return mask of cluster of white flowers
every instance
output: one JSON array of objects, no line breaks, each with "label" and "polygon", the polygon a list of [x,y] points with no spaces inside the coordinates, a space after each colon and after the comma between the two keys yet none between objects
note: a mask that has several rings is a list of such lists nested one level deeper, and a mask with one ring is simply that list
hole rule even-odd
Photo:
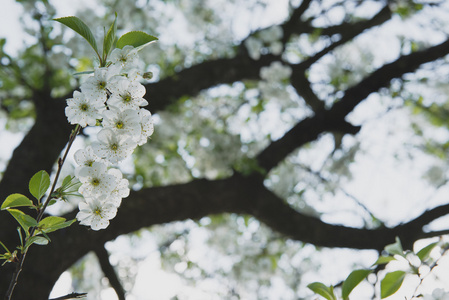
[{"label": "cluster of white flowers", "polygon": [[76,217],[82,225],[90,226],[94,230],[105,229],[109,224],[109,220],[114,218],[123,198],[129,195],[128,179],[124,179],[120,170],[112,167],[132,154],[137,145],[143,145],[153,133],[153,125],[150,112],[140,107],[149,104],[143,97],[146,91],[144,86],[139,82],[140,76],[135,68],[138,63],[137,49],[126,45],[123,49],[115,49],[111,54],[111,64],[107,67],[96,68],[93,73],[81,86],[81,92],[75,90],[73,98],[67,99],[66,115],[70,124],[78,124],[83,127],[101,124],[102,128],[97,135],[97,142],[75,153],[75,160],[78,165],[75,170],[75,175],[82,184],[79,189],[79,193],[84,197],[84,201],[79,203],[79,212]]},{"label": "cluster of white flowers", "polygon": [[279,61],[275,61],[270,64],[270,66],[261,68],[260,73],[261,78],[266,81],[273,81],[280,82],[284,80],[289,79],[292,73],[292,71],[291,67],[284,65]]},{"label": "cluster of white flowers", "polygon": [[283,48],[283,46],[280,40],[283,36],[283,29],[279,26],[272,26],[258,33],[258,37],[253,36],[248,38],[245,42],[245,46],[247,47],[249,54],[252,59],[257,60],[260,58],[262,48],[266,47],[272,54],[277,55],[281,55]]},{"label": "cluster of white flowers", "polygon": [[279,61],[271,62],[271,65],[266,67],[262,67],[260,71],[260,76],[262,80],[259,82],[258,87],[264,97],[268,99],[275,98],[282,101],[284,99],[290,99],[290,96],[283,82],[288,81],[292,73],[292,69],[288,66],[284,65]]}]

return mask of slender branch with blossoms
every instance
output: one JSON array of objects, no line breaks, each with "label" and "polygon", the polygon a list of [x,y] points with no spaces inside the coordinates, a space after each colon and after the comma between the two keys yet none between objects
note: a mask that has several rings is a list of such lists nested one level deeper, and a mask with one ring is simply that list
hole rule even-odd
[{"label": "slender branch with blossoms", "polygon": [[80,194],[84,197],[84,201],[79,203],[79,212],[76,217],[82,225],[90,226],[94,230],[105,229],[109,224],[109,220],[115,217],[122,198],[129,195],[128,181],[124,179],[121,171],[114,166],[131,155],[136,147],[145,143],[153,131],[150,112],[141,107],[149,103],[143,98],[145,94],[145,88],[139,81],[139,71],[135,68],[138,58],[136,49],[131,46],[126,46],[122,49],[115,49],[111,55],[111,61],[109,66],[96,68],[93,75],[88,78],[81,86],[81,92],[76,91],[73,98],[67,100],[66,116],[71,124],[78,124],[82,126],[96,126],[98,118],[102,120],[101,125],[102,129],[97,134],[97,142],[75,153],[75,160],[78,166],[75,170],[75,175],[82,184],[79,189]]},{"label": "slender branch with blossoms", "polygon": [[[75,91],[72,98],[68,98],[65,113],[70,124],[76,125],[69,138],[68,145],[62,157],[58,159],[56,173],[49,192],[50,176],[44,171],[38,171],[29,182],[29,191],[37,200],[33,201],[20,194],[13,194],[7,197],[1,206],[2,210],[8,211],[19,223],[18,231],[21,244],[12,252],[0,241],[0,245],[7,251],[0,255],[0,259],[17,264],[5,299],[10,300],[22,269],[29,247],[33,244],[44,245],[51,241],[47,233],[68,227],[75,221],[55,216],[44,217],[45,209],[59,198],[65,200],[67,196],[76,194],[82,196],[76,218],[82,225],[90,226],[94,230],[105,229],[116,215],[123,198],[127,197],[130,192],[128,180],[124,178],[117,165],[131,155],[136,147],[145,144],[154,131],[150,112],[142,107],[149,104],[143,97],[146,92],[145,88],[140,82],[145,75],[137,67],[139,63],[138,52],[157,38],[140,31],[131,31],[116,39],[116,19],[103,39],[103,54],[99,53],[96,42],[89,28],[77,17],[64,17],[55,20],[71,28],[87,40],[97,55],[99,64],[90,74],[81,86],[79,91]],[[88,126],[100,126],[101,130],[97,133],[97,142],[75,152],[74,158],[77,165],[73,177],[69,175],[63,181],[60,187],[56,188],[60,172],[73,143],[80,130]],[[35,219],[16,207],[28,207],[36,210],[37,214]],[[48,195],[45,201],[41,201],[46,194]]]}]

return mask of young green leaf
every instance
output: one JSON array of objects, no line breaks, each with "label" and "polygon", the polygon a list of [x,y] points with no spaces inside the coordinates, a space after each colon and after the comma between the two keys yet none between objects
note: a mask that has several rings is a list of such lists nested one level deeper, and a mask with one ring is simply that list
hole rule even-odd
[{"label": "young green leaf", "polygon": [[15,209],[8,209],[7,211],[14,217],[27,234],[30,227],[33,227],[38,225],[35,219],[19,210]]},{"label": "young green leaf", "polygon": [[342,288],[342,297],[344,300],[348,299],[348,297],[352,290],[362,281],[373,271],[369,269],[361,269],[359,270],[355,270],[352,272],[350,274],[343,283]]},{"label": "young green leaf", "polygon": [[398,254],[396,255],[404,256],[404,252],[400,241],[399,237],[396,237],[396,242],[392,244],[388,245],[385,247],[385,251],[393,255]]},{"label": "young green leaf", "polygon": [[50,200],[47,206],[48,207],[54,205],[56,202],[57,204],[57,201],[53,199],[51,200]]},{"label": "young green leaf", "polygon": [[316,282],[309,284],[307,287],[313,291],[315,293],[324,297],[325,299],[330,300],[337,300],[336,296],[334,295],[333,288],[332,286],[328,287],[322,283],[318,282]]},{"label": "young green leaf", "polygon": [[46,228],[62,223],[66,221],[66,219],[62,217],[54,216],[50,216],[41,220],[38,225],[40,229]]},{"label": "young green leaf", "polygon": [[49,240],[44,237],[40,236],[34,236],[27,240],[25,247],[25,249],[29,248],[32,244],[43,245],[47,245],[49,242]]},{"label": "young green leaf", "polygon": [[107,57],[109,54],[113,45],[116,40],[116,36],[117,26],[116,21],[117,17],[117,13],[115,13],[115,19],[104,38],[103,47],[103,61],[106,61]]},{"label": "young green leaf", "polygon": [[44,233],[49,233],[69,226],[75,222],[75,219],[68,221],[67,222],[65,218],[54,216],[49,216],[40,221],[38,225],[39,229]]},{"label": "young green leaf", "polygon": [[430,255],[431,251],[438,245],[438,242],[435,242],[425,247],[419,251],[418,252],[416,255],[418,256],[421,261],[425,261]]},{"label": "young green leaf", "polygon": [[130,45],[136,48],[140,48],[137,50],[139,50],[146,46],[150,43],[157,40],[157,38],[141,31],[132,31],[127,33],[126,33],[119,38],[117,42],[116,47],[122,49],[125,45]]},{"label": "young green leaf", "polygon": [[15,207],[28,206],[33,206],[33,202],[25,196],[21,194],[16,193],[8,196],[3,203],[1,207],[2,210],[9,208]]},{"label": "young green leaf", "polygon": [[63,187],[65,187],[69,185],[74,177],[70,175],[67,175],[64,179],[61,185]]},{"label": "young green leaf", "polygon": [[42,170],[38,172],[31,178],[31,179],[29,183],[29,190],[32,195],[37,199],[40,200],[50,186],[50,177],[46,171]]},{"label": "young green leaf", "polygon": [[397,259],[392,256],[380,256],[377,260],[372,266],[380,265],[389,263],[389,262]]},{"label": "young green leaf", "polygon": [[78,18],[74,16],[67,16],[69,17],[65,17],[54,19],[54,20],[59,22],[65,25],[73,30],[79,34],[87,40],[99,57],[99,55],[97,45],[94,37],[91,31],[87,25],[82,21]]},{"label": "young green leaf", "polygon": [[406,273],[405,271],[396,271],[388,273],[387,273],[384,278],[381,282],[381,299],[383,299],[390,296],[396,292],[401,286],[405,277]]}]

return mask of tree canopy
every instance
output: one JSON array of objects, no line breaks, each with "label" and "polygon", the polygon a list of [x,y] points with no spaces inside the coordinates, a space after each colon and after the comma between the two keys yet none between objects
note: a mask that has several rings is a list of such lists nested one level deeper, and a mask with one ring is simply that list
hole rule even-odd
[{"label": "tree canopy", "polygon": [[[153,114],[155,131],[148,143],[137,149],[123,170],[132,185],[132,191],[107,229],[96,233],[76,224],[50,235],[51,241],[47,247],[32,246],[13,299],[47,299],[58,277],[89,253],[94,253],[103,272],[121,299],[131,292],[136,273],[124,263],[109,258],[115,246],[105,247],[105,243],[126,236],[128,244],[150,236],[166,269],[175,272],[193,287],[203,290],[203,284],[212,279],[219,283],[208,295],[213,299],[268,299],[279,282],[278,299],[296,299],[312,295],[305,287],[320,262],[311,258],[313,252],[337,248],[379,251],[399,237],[405,249],[412,249],[416,240],[443,236],[449,229],[441,220],[447,215],[448,134],[447,57],[449,49],[447,13],[449,8],[445,1],[363,1],[353,0],[253,1],[159,0],[153,1],[99,0],[87,7],[80,7],[76,14],[96,30],[93,35],[101,37],[118,12],[118,33],[138,29],[158,37],[159,41],[139,53],[147,70],[155,76],[145,82],[147,107]],[[24,13],[22,21],[29,38],[18,53],[8,53],[5,38],[0,42],[0,101],[5,130],[24,133],[23,139],[5,164],[0,185],[0,200],[13,193],[28,194],[28,180],[40,169],[51,173],[73,130],[64,113],[66,101],[84,78],[73,73],[91,70],[97,63],[87,43],[51,19],[61,17],[51,1],[23,0]],[[0,240],[11,249],[18,244],[15,220],[0,211]],[[72,220],[77,212],[77,198],[71,198],[53,210]],[[6,263],[0,270],[0,292],[6,291],[14,266]],[[80,144],[91,144],[92,132],[84,129]],[[200,255],[195,250],[195,241],[209,250]],[[407,182],[398,177],[398,170],[408,173]],[[136,261],[144,259],[135,253],[127,258]],[[349,274],[341,272],[334,280],[343,280]],[[70,164],[63,170],[67,175],[74,170]],[[93,284],[97,289],[105,285],[99,282]],[[178,299],[188,299],[181,292]],[[354,251],[355,258],[363,251]]]}]

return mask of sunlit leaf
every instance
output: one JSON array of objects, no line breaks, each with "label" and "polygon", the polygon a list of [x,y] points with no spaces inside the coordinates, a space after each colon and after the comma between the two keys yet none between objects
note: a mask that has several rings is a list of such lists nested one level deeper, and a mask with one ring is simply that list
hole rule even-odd
[{"label": "sunlit leaf", "polygon": [[64,187],[70,184],[70,183],[74,177],[70,175],[69,175],[65,177],[62,183],[63,188]]},{"label": "sunlit leaf", "polygon": [[116,39],[117,24],[116,23],[117,17],[117,13],[115,13],[115,19],[113,23],[109,29],[104,39],[103,46],[103,59],[106,59]]},{"label": "sunlit leaf", "polygon": [[356,270],[352,271],[350,275],[347,277],[342,286],[342,297],[344,300],[348,299],[348,297],[352,290],[362,281],[373,271],[369,269],[359,269],[361,270]]},{"label": "sunlit leaf", "polygon": [[313,291],[315,293],[324,297],[325,299],[330,300],[337,300],[336,296],[334,295],[333,288],[332,286],[329,287],[319,282],[316,282],[309,284],[307,287]]},{"label": "sunlit leaf", "polygon": [[42,245],[46,245],[50,242],[49,241],[47,238],[40,236],[34,236],[29,239],[28,240],[25,246],[25,250],[33,244]]},{"label": "sunlit leaf", "polygon": [[385,247],[385,251],[393,255],[398,254],[396,255],[404,256],[404,252],[400,241],[399,237],[396,237],[396,242],[392,244],[388,245]]},{"label": "sunlit leaf", "polygon": [[33,206],[33,202],[25,196],[21,194],[16,193],[8,196],[3,203],[1,207],[2,210],[9,208],[18,207],[29,206]]},{"label": "sunlit leaf", "polygon": [[430,255],[431,251],[438,245],[438,242],[435,242],[425,247],[419,251],[418,251],[416,255],[420,258],[421,261],[425,261]]},{"label": "sunlit leaf", "polygon": [[38,172],[31,178],[31,179],[29,183],[29,190],[32,195],[37,199],[40,200],[50,186],[50,177],[46,171],[42,170]]},{"label": "sunlit leaf", "polygon": [[65,25],[73,30],[79,34],[86,39],[98,55],[98,50],[96,42],[94,36],[88,26],[82,21],[78,18],[74,16],[67,16],[69,17],[65,17],[54,19],[54,20],[59,22]]},{"label": "sunlit leaf", "polygon": [[119,38],[117,42],[116,47],[122,49],[124,46],[129,45],[140,49],[152,42],[156,41],[158,39],[157,38],[146,33],[141,31],[132,31],[127,33],[126,33]]},{"label": "sunlit leaf", "polygon": [[373,265],[373,266],[378,265],[386,264],[390,262],[390,261],[397,260],[392,256],[382,256],[377,259],[377,260]]},{"label": "sunlit leaf", "polygon": [[393,272],[387,273],[384,278],[381,282],[381,299],[383,299],[390,296],[396,292],[401,286],[405,277],[406,273],[407,272],[401,271],[395,271]]},{"label": "sunlit leaf", "polygon": [[68,227],[74,222],[75,222],[75,219],[68,221],[67,222],[65,218],[54,216],[50,216],[45,218],[39,222],[38,226],[40,230],[45,233],[49,233],[60,229]]},{"label": "sunlit leaf", "polygon": [[13,216],[24,230],[24,231],[28,233],[29,228],[32,227],[36,226],[38,225],[35,219],[21,211],[16,209],[8,209],[7,211]]}]

